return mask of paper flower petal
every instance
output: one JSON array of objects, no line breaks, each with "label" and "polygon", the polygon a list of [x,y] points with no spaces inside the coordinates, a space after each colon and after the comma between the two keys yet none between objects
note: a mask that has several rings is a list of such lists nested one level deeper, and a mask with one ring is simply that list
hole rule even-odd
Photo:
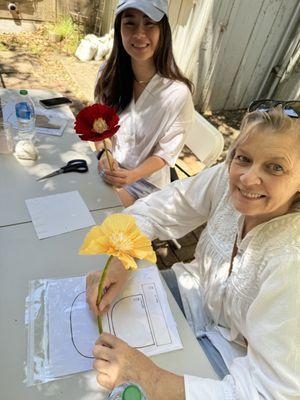
[{"label": "paper flower petal", "polygon": [[[96,103],[82,109],[77,115],[74,127],[76,132],[82,140],[87,141],[100,141],[110,137],[114,135],[118,130],[120,126],[118,124],[119,120],[118,116],[113,108],[100,103]],[[104,132],[98,132],[94,130],[94,121],[100,118],[106,122],[107,128]]]},{"label": "paper flower petal", "polygon": [[156,255],[151,246],[151,242],[139,229],[136,224],[134,217],[126,214],[112,214],[106,218],[102,224],[91,229],[84,240],[84,242],[79,251],[80,254],[105,254],[112,255],[120,259],[126,268],[137,268],[134,258],[145,259],[154,263],[156,262]]}]

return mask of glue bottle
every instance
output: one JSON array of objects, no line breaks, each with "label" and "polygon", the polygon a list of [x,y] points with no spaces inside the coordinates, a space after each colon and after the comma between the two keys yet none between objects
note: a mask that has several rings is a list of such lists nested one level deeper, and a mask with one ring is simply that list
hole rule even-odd
[{"label": "glue bottle", "polygon": [[113,390],[109,395],[107,399],[108,400],[147,400],[146,396],[145,395],[139,385],[136,384],[131,382],[126,382],[122,384],[113,389]]}]

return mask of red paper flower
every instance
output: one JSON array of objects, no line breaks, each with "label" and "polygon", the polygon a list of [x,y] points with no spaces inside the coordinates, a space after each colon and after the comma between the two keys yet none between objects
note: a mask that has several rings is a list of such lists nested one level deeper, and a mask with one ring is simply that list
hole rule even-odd
[{"label": "red paper flower", "polygon": [[82,109],[78,114],[76,118],[75,125],[75,129],[76,133],[80,136],[81,140],[94,142],[101,141],[114,135],[118,130],[120,126],[116,124],[120,121],[118,116],[113,108],[100,103],[96,103]]}]

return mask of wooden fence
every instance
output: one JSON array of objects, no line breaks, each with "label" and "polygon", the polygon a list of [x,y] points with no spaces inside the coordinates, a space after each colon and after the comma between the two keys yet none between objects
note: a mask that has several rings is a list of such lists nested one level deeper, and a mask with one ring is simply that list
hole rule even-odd
[{"label": "wooden fence", "polygon": [[[300,19],[300,0],[169,0],[169,18],[173,33],[174,45],[174,52],[178,63],[183,72],[194,82],[196,89],[194,100],[199,109],[204,110],[236,109],[246,107],[253,98],[269,95],[279,95],[285,98],[300,98],[300,41],[298,27]],[[114,12],[118,0],[107,0],[103,18],[105,22],[105,28],[101,33],[106,33],[113,25]]]},{"label": "wooden fence", "polygon": [[270,91],[277,71],[285,60],[285,55],[288,47],[295,37],[295,32],[300,16],[300,2],[296,0],[224,0],[220,1],[204,0],[188,4],[183,0],[179,12],[177,22],[174,26],[174,45],[176,57],[181,68],[196,84],[195,102],[201,110],[205,110],[209,108],[213,110],[245,108],[253,98],[262,97],[268,94],[273,95]]}]

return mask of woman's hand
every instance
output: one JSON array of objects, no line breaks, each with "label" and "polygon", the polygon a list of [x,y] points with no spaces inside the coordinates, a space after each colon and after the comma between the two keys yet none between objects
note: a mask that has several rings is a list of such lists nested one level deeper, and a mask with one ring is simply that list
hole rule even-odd
[{"label": "woman's hand", "polygon": [[103,333],[96,343],[93,352],[95,359],[93,366],[97,371],[97,380],[100,385],[106,388],[111,389],[124,382],[129,381],[139,384],[145,393],[147,400],[185,400],[184,389],[184,378],[160,368],[149,358],[139,351],[131,347],[125,342],[108,333]]},{"label": "woman's hand", "polygon": [[111,185],[117,188],[121,188],[125,185],[129,185],[135,182],[141,177],[137,175],[135,169],[129,170],[119,167],[118,167],[111,172],[109,168],[104,170],[105,174],[104,175],[104,180]]},{"label": "woman's hand", "polygon": [[125,185],[129,185],[133,183],[142,178],[148,177],[165,166],[167,162],[158,156],[151,156],[135,168],[130,170],[119,167],[115,161],[116,168],[114,166],[112,173],[108,167],[101,170],[104,171],[104,180],[109,184],[117,188],[121,188]]},{"label": "woman's hand", "polygon": [[106,388],[111,389],[124,382],[129,381],[139,384],[146,391],[145,385],[148,379],[154,382],[158,379],[160,368],[155,365],[149,358],[139,351],[129,346],[127,343],[108,333],[103,333],[96,343],[93,352],[95,359],[93,366],[97,371],[97,380],[100,385]]},{"label": "woman's hand", "polygon": [[[105,153],[103,153],[103,154],[99,161],[98,162],[98,171],[103,173],[107,170],[110,171],[110,166],[107,158]],[[117,161],[113,159],[113,157],[109,154],[110,159],[113,169],[114,170],[118,169],[118,165]]]},{"label": "woman's hand", "polygon": [[86,299],[90,309],[96,316],[104,313],[109,309],[110,304],[120,291],[123,287],[129,275],[129,271],[125,269],[123,265],[117,258],[113,258],[107,273],[104,285],[106,291],[102,299],[98,310],[97,303],[98,290],[99,282],[101,277],[102,271],[96,271],[89,274],[86,279]]}]

